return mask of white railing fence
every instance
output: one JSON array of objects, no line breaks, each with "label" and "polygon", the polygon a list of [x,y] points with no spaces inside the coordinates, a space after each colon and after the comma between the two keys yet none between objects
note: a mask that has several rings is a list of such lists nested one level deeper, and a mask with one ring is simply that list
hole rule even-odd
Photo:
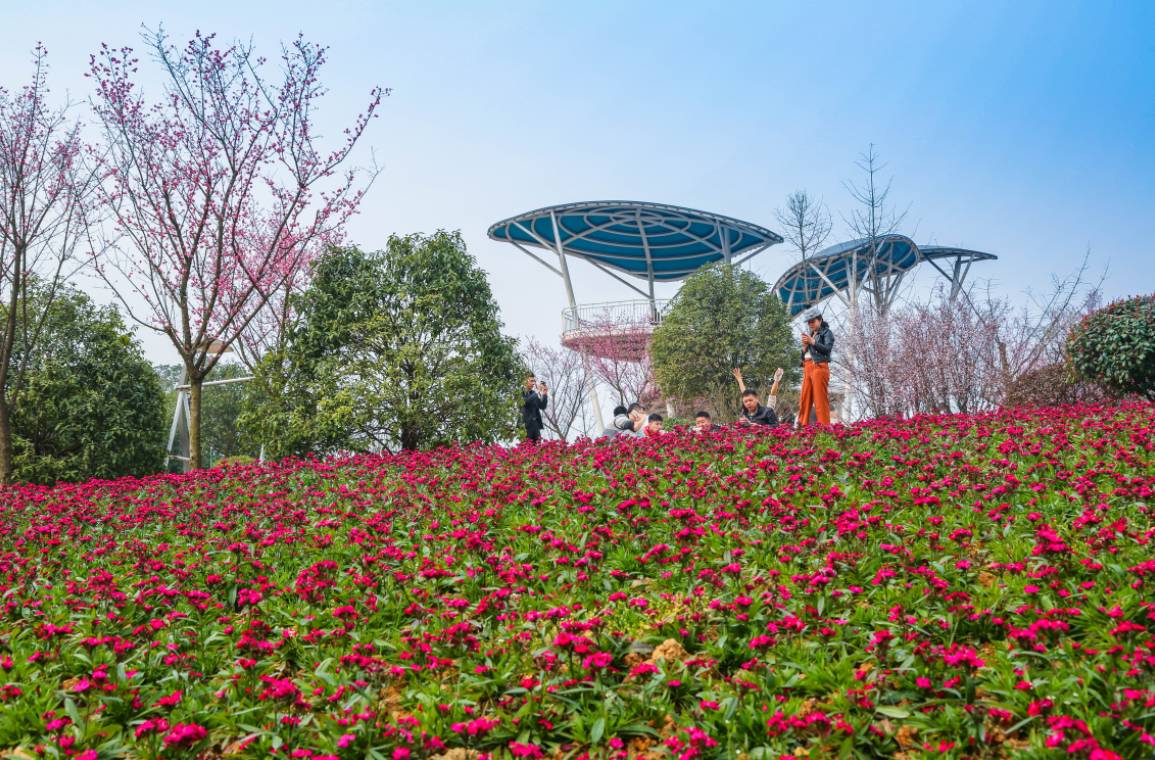
[{"label": "white railing fence", "polygon": [[627,328],[633,326],[652,328],[660,323],[671,302],[668,298],[653,301],[639,300],[585,304],[564,309],[562,313],[562,335],[583,331],[610,328]]}]

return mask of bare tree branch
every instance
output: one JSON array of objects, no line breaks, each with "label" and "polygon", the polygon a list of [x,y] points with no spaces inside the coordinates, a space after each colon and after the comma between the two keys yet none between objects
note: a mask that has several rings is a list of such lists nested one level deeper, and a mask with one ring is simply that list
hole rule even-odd
[{"label": "bare tree branch", "polygon": [[831,217],[823,202],[812,199],[805,190],[799,190],[787,196],[786,208],[776,210],[776,216],[783,229],[783,237],[797,249],[801,259],[805,260],[820,250],[832,229]]}]

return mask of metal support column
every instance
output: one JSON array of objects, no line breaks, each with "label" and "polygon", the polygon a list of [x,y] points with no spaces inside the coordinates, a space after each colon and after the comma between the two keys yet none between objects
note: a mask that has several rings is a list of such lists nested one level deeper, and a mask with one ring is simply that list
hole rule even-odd
[{"label": "metal support column", "polygon": [[651,307],[651,322],[656,324],[658,317],[656,305],[655,288],[655,279],[652,255],[646,233],[645,227],[642,221],[640,211],[635,216],[639,237],[642,243],[646,264],[648,291],[648,296]]},{"label": "metal support column", "polygon": [[[559,226],[556,213],[551,210],[550,215],[553,228],[554,245],[559,259],[559,266],[561,271],[569,305],[575,316],[578,314],[577,305],[566,258],[562,244]],[[606,427],[599,399],[596,390],[596,383],[591,383],[589,394],[589,399],[594,411],[599,433]]]}]

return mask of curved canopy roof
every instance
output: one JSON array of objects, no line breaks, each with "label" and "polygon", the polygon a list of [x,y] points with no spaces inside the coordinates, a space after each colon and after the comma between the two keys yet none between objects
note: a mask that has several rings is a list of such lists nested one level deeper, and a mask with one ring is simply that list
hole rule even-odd
[{"label": "curved canopy roof", "polygon": [[[920,246],[904,235],[890,234],[875,239],[876,256],[871,256],[870,240],[862,239],[834,245],[803,261],[798,262],[779,278],[774,288],[793,316],[849,287],[852,273],[860,284],[872,277],[885,278],[903,274],[923,262],[930,263],[954,281],[960,281],[965,272],[961,269],[976,261],[998,259],[994,254],[947,246]],[[955,259],[953,274],[947,274],[935,263],[945,259]]]},{"label": "curved canopy roof", "polygon": [[997,260],[998,257],[994,254],[949,246],[938,246],[922,245],[918,247],[926,260],[931,261],[946,258],[962,257],[969,261],[976,261]]},{"label": "curved canopy roof", "polygon": [[567,254],[585,259],[600,267],[607,267],[651,281],[673,281],[682,279],[706,265],[722,260],[741,261],[782,240],[780,236],[757,225],[712,213],[668,205],[628,201],[593,201],[552,206],[525,213],[494,224],[487,233],[494,240],[557,251],[559,247]]}]

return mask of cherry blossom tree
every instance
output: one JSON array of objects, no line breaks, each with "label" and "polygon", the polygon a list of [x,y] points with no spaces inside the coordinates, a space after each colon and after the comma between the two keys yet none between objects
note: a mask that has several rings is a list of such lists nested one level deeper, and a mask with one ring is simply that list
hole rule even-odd
[{"label": "cherry blossom tree", "polygon": [[283,352],[286,347],[286,336],[297,315],[294,306],[294,296],[303,292],[311,278],[312,265],[320,254],[312,251],[303,251],[303,258],[310,266],[301,268],[293,277],[288,278],[276,288],[269,292],[264,306],[258,310],[251,321],[240,333],[233,347],[240,361],[250,372],[254,372],[258,364],[269,354]]},{"label": "cherry blossom tree", "polygon": [[657,400],[659,395],[649,354],[649,342],[653,328],[647,324],[635,324],[615,318],[608,314],[591,319],[583,325],[583,335],[577,348],[586,358],[590,369],[595,379],[610,389],[614,404],[627,405],[637,400],[647,405]]},{"label": "cherry blossom tree", "polygon": [[898,357],[897,332],[894,320],[882,316],[868,306],[852,306],[836,330],[836,347],[842,349],[833,357],[834,373],[847,392],[845,408],[853,408],[864,417],[879,417],[904,414],[906,410],[904,392],[908,389],[906,377]]},{"label": "cherry blossom tree", "polygon": [[[86,157],[89,149],[80,137],[80,127],[68,104],[54,105],[49,102],[46,49],[38,44],[33,53],[33,73],[29,83],[14,93],[0,87],[0,299],[0,483],[11,478],[13,459],[11,416],[19,401],[26,368],[41,339],[45,318],[61,285],[72,275],[77,262],[77,247],[86,237],[85,232],[92,219],[92,199],[101,174]],[[29,286],[36,285],[41,297],[29,299]]]},{"label": "cherry blossom tree", "polygon": [[376,172],[343,168],[387,92],[374,87],[366,105],[332,149],[322,148],[315,116],[325,90],[319,81],[328,50],[300,37],[282,48],[279,75],[270,79],[267,60],[257,55],[251,44],[218,45],[214,36],[197,33],[182,49],[173,46],[162,30],[143,36],[150,59],[160,67],[165,81],[162,96],[149,100],[136,81],[141,62],[132,49],[104,46],[91,58],[89,76],[95,81],[94,109],[103,128],[111,180],[104,185],[103,201],[112,214],[96,267],[135,321],[168,336],[183,361],[189,386],[190,467],[201,466],[200,417],[202,383],[222,355],[261,319],[277,319],[265,310],[304,275],[312,254],[324,245],[338,241],[345,221],[355,212]]},{"label": "cherry blossom tree", "polygon": [[[1022,382],[1037,382],[1065,363],[1064,342],[1071,326],[1098,304],[1099,285],[1088,278],[1086,260],[1074,274],[1052,280],[1051,286],[1041,297],[1028,293],[1024,302],[1016,306],[1009,298],[967,289],[953,299],[940,287],[926,303],[904,303],[883,316],[868,308],[861,308],[840,340],[847,347],[838,359],[840,376],[854,379],[847,384],[859,410],[867,417],[900,416],[922,413],[975,413],[995,409],[1023,395]],[[1070,386],[1071,398],[1087,397],[1094,389]]]},{"label": "cherry blossom tree", "polygon": [[1049,365],[1066,363],[1066,339],[1073,327],[1085,316],[1101,305],[1101,287],[1105,277],[1105,271],[1096,276],[1090,272],[1091,251],[1087,250],[1077,269],[1065,275],[1052,274],[1049,288],[1041,291],[1027,290],[1017,307],[1007,299],[994,297],[988,291],[982,299],[968,298],[990,323],[997,326],[998,334],[997,348],[1003,387],[1008,388],[1024,375]]}]

